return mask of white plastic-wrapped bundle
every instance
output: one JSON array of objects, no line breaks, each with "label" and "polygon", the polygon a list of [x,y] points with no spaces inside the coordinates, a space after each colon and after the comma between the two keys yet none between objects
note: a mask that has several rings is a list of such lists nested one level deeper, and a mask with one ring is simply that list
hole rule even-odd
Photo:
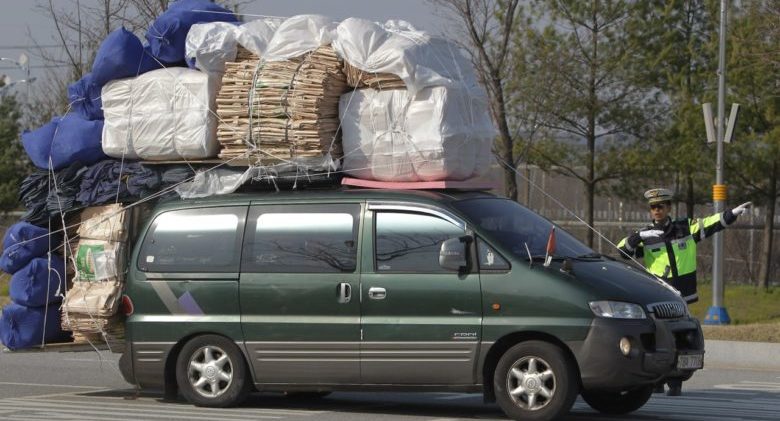
[{"label": "white plastic-wrapped bundle", "polygon": [[201,159],[215,157],[219,148],[216,138],[215,98],[220,81],[200,71],[179,67],[155,70],[136,77],[113,81],[103,86],[102,97],[105,120],[103,131],[102,148],[107,155],[118,158],[153,160]]},{"label": "white plastic-wrapped bundle", "polygon": [[283,18],[265,18],[248,22],[238,27],[236,36],[239,44],[247,50],[259,57],[264,55],[269,44],[277,29],[284,20]]},{"label": "white plastic-wrapped bundle", "polygon": [[217,73],[221,75],[224,71],[226,62],[235,60],[238,46],[237,35],[240,28],[233,23],[223,22],[210,22],[208,23],[194,24],[187,33],[185,48],[185,56],[188,64],[208,73]]},{"label": "white plastic-wrapped bundle", "polygon": [[420,181],[465,180],[484,173],[491,163],[491,147],[496,131],[489,114],[484,92],[478,87],[456,86],[449,87],[435,87],[422,89],[413,97],[405,90],[387,90],[361,89],[342,95],[340,102],[340,114],[344,155],[342,168],[350,175],[358,178],[385,181]]},{"label": "white plastic-wrapped bundle", "polygon": [[339,56],[352,66],[368,74],[392,74],[398,76],[404,83],[409,92],[413,94],[427,87],[442,86],[471,86],[476,84],[476,77],[471,63],[462,53],[460,48],[452,42],[431,36],[412,27],[409,23],[402,21],[389,21],[382,25],[361,18],[349,18],[338,24],[332,44]]}]

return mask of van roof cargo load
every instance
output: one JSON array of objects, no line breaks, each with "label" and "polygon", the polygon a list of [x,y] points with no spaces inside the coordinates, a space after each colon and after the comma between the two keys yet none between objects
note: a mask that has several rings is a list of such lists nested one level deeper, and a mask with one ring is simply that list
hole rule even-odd
[{"label": "van roof cargo load", "polygon": [[115,158],[140,159],[155,161],[210,158],[216,156],[219,146],[215,139],[216,123],[213,108],[219,81],[202,72],[186,68],[166,68],[152,71],[137,77],[113,81],[104,86],[102,93],[105,118],[105,124],[102,134],[102,147],[106,154]]},{"label": "van roof cargo load", "polygon": [[342,95],[340,107],[345,152],[343,163],[344,171],[352,177],[384,181],[412,181],[465,180],[479,175],[488,169],[491,156],[491,146],[496,133],[487,110],[487,102],[479,93],[458,86],[425,88],[419,91],[413,96],[406,90],[385,90],[362,89]]}]

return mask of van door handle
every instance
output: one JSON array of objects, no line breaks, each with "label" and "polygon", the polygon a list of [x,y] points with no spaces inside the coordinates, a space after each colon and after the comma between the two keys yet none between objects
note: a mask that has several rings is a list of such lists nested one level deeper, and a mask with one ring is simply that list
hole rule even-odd
[{"label": "van door handle", "polygon": [[338,303],[343,304],[349,303],[351,299],[351,285],[346,282],[342,282],[344,283],[339,283],[337,288],[338,294]]},{"label": "van door handle", "polygon": [[381,300],[386,298],[386,292],[385,288],[377,287],[371,287],[368,292],[369,299],[370,298],[376,300]]}]

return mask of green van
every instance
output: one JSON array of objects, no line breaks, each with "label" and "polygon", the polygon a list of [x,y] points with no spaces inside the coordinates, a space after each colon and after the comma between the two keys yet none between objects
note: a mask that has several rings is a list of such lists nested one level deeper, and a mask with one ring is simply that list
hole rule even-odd
[{"label": "green van", "polygon": [[126,346],[119,365],[126,381],[144,388],[164,388],[168,394],[180,393],[195,405],[221,407],[239,404],[250,391],[282,391],[316,396],[339,390],[397,390],[482,392],[486,402],[496,401],[512,419],[553,419],[568,412],[579,393],[595,410],[616,414],[632,412],[648,402],[656,382],[669,377],[688,378],[703,365],[704,343],[699,323],[689,313],[678,293],[638,267],[597,254],[560,228],[555,230],[555,251],[545,259],[553,223],[514,202],[482,192],[365,190],[357,189],[233,195],[206,199],[166,202],[156,207],[138,236],[128,268]]}]

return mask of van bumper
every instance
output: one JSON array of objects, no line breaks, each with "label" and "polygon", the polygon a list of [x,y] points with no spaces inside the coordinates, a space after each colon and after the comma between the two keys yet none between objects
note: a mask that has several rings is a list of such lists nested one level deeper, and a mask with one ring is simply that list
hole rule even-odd
[{"label": "van bumper", "polygon": [[[679,378],[687,381],[697,369],[676,369],[679,356],[688,354],[701,355],[703,360],[704,340],[699,322],[694,318],[625,320],[596,318],[592,323],[591,328],[585,340],[570,344],[579,366],[583,388],[587,390],[621,390],[655,383],[663,378]],[[622,353],[619,346],[620,341],[624,337],[629,339],[632,348],[627,356]]]}]

